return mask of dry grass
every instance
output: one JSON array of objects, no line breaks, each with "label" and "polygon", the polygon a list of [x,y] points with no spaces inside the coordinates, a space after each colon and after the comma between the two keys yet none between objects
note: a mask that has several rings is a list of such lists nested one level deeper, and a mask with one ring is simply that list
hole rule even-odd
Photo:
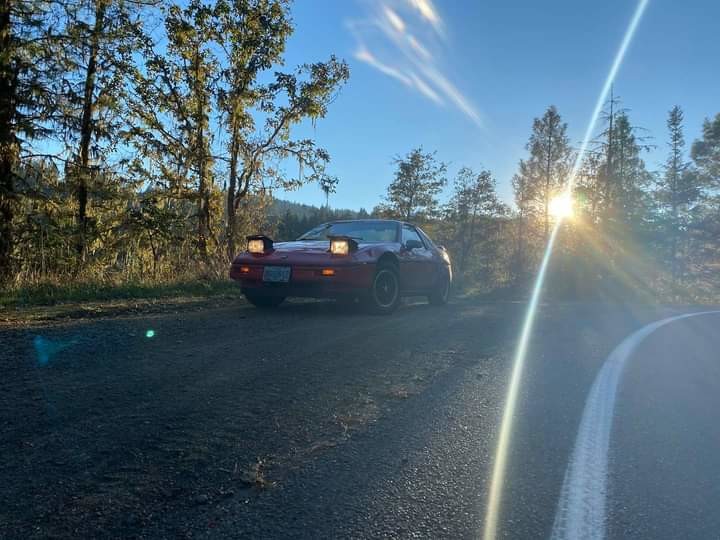
[{"label": "dry grass", "polygon": [[208,297],[239,293],[237,285],[228,279],[203,280],[199,279],[171,282],[160,282],[146,281],[116,283],[99,281],[44,281],[25,286],[15,287],[0,291],[0,308],[35,306],[46,306],[66,303],[138,299],[158,299],[178,297]]}]

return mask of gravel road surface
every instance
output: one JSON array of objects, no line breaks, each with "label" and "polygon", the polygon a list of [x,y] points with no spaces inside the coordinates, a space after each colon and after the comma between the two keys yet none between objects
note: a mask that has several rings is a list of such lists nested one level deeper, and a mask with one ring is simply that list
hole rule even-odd
[{"label": "gravel road surface", "polygon": [[[29,328],[0,327],[0,538],[102,537],[107,538],[477,538],[482,532],[487,490],[500,419],[524,304],[458,301],[441,309],[413,302],[389,317],[370,316],[329,302],[291,302],[272,312],[241,306],[35,325]],[[613,538],[717,537],[720,496],[720,429],[715,419],[720,402],[719,317],[708,315],[673,324],[648,337],[629,364],[619,389],[610,452],[607,534]],[[541,538],[550,536],[561,487],[589,390],[608,353],[632,331],[683,309],[577,304],[541,307],[522,384],[503,492],[500,535],[507,538]]]}]

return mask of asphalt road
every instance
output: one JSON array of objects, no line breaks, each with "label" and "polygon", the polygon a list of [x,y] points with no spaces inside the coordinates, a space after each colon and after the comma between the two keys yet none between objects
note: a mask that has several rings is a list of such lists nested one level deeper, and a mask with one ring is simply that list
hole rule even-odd
[{"label": "asphalt road", "polygon": [[[0,328],[0,538],[90,537],[121,538],[476,538],[482,534],[487,492],[508,378],[525,305],[457,302],[442,309],[412,303],[388,318],[366,315],[328,303],[291,303],[272,313],[243,306],[148,316],[56,323],[24,329]],[[610,538],[718,538],[720,519],[720,428],[716,419],[720,396],[720,315],[705,315],[670,323],[645,338],[629,358],[618,385],[608,455],[605,530]],[[551,535],[563,483],[591,387],[611,351],[626,337],[654,320],[693,309],[584,304],[541,306],[522,383],[503,489],[499,536],[507,538],[543,538]]]}]

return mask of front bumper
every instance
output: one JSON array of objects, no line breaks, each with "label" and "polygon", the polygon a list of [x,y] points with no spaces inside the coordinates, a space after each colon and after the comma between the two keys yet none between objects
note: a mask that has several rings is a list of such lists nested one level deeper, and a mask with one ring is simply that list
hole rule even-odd
[{"label": "front bumper", "polygon": [[[290,280],[286,283],[263,282],[263,273],[265,264],[259,264],[255,262],[236,262],[232,264],[230,271],[230,278],[240,282],[243,291],[252,291],[270,295],[323,298],[330,297],[339,297],[362,293],[368,290],[371,284],[374,271],[373,265],[362,263],[352,263],[323,266],[298,265],[290,264],[291,269]],[[334,275],[328,276],[322,274],[322,269],[334,269]]]}]

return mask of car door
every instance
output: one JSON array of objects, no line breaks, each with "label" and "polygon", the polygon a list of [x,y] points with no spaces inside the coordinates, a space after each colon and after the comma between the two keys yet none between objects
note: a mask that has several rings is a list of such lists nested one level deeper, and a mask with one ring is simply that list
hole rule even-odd
[{"label": "car door", "polygon": [[402,228],[400,260],[401,260],[401,278],[402,288],[407,291],[419,291],[428,289],[432,285],[434,262],[432,252],[413,225],[403,224]]},{"label": "car door", "polygon": [[437,280],[449,270],[445,269],[447,264],[440,250],[423,230],[418,227],[416,227],[417,232],[419,233],[428,251],[428,256],[431,262],[430,265],[430,285],[431,287],[439,281]]}]

